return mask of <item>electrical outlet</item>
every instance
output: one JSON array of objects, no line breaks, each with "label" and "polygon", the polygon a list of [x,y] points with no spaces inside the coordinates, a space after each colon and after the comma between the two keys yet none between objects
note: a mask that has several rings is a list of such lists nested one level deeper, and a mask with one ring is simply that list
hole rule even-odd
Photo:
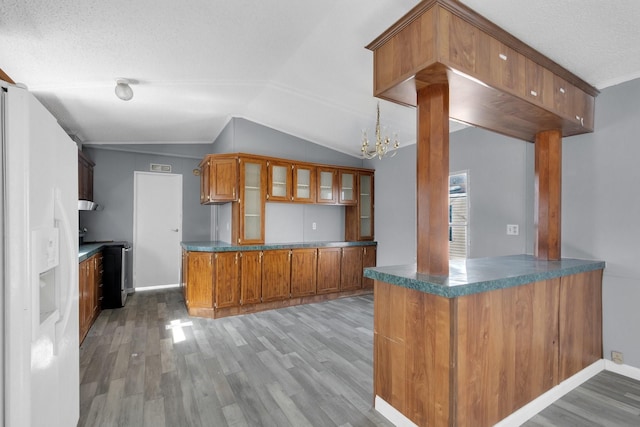
[{"label": "electrical outlet", "polygon": [[611,351],[611,359],[614,363],[619,364],[623,364],[624,362],[623,353],[618,351]]},{"label": "electrical outlet", "polygon": [[516,224],[507,224],[507,235],[519,235],[519,226]]},{"label": "electrical outlet", "polygon": [[317,229],[317,225],[316,222],[313,222],[312,225],[312,230],[316,230]]}]

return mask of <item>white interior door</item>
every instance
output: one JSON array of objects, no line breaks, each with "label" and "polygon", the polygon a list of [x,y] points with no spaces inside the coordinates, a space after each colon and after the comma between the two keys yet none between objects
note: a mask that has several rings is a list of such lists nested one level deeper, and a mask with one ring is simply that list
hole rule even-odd
[{"label": "white interior door", "polygon": [[135,172],[134,177],[134,226],[133,249],[133,288],[178,284],[180,280],[182,227],[182,175],[161,173]]}]

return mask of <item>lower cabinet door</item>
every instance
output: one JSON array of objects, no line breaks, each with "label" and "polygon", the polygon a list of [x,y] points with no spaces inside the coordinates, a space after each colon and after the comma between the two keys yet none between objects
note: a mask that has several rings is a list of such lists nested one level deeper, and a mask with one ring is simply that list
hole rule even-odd
[{"label": "lower cabinet door", "polygon": [[316,295],[317,263],[317,249],[292,249],[291,274],[291,296],[296,297],[312,295]]},{"label": "lower cabinet door", "polygon": [[217,308],[233,307],[239,305],[239,275],[238,252],[221,252],[215,254],[214,258],[215,270],[214,284],[215,288],[215,303]]},{"label": "lower cabinet door", "polygon": [[213,295],[211,287],[213,272],[213,267],[212,260],[213,254],[209,252],[189,252],[187,256],[187,272],[186,283],[188,283],[185,291],[187,304],[192,308],[213,308]]},{"label": "lower cabinet door", "polygon": [[340,280],[341,276],[340,272],[341,268],[341,248],[318,248],[317,273],[317,294],[336,292],[340,290]]},{"label": "lower cabinet door", "polygon": [[240,276],[240,304],[253,304],[261,302],[262,284],[262,259],[263,253],[260,251],[248,251],[240,253],[241,264],[240,267],[241,271]]},{"label": "lower cabinet door", "polygon": [[342,249],[342,258],[341,265],[342,263],[341,273],[340,290],[353,290],[362,288],[362,280],[363,274],[362,261],[363,251],[361,247],[346,247]]},{"label": "lower cabinet door", "polygon": [[262,302],[281,300],[289,298],[291,293],[291,250],[269,250],[263,252],[262,297]]}]

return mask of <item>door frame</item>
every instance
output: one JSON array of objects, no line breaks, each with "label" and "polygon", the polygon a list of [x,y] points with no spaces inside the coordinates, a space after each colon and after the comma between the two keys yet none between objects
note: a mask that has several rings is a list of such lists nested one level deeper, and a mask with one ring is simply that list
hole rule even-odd
[{"label": "door frame", "polygon": [[[182,241],[183,225],[183,178],[182,174],[158,172],[138,171],[134,171],[133,205],[133,238],[132,244],[133,248],[132,255],[132,288],[135,292],[137,283],[137,252],[136,248],[138,243],[137,241],[138,235],[137,237],[138,228],[137,230],[138,198],[138,177],[142,175],[157,176],[168,176],[177,177],[180,182],[180,198],[182,202],[180,205],[180,226],[179,224],[180,241]],[[159,285],[161,286],[142,287],[139,289],[150,289],[168,287],[165,285]],[[179,286],[179,277],[176,277],[177,283]],[[180,264],[180,269],[182,268]]]}]

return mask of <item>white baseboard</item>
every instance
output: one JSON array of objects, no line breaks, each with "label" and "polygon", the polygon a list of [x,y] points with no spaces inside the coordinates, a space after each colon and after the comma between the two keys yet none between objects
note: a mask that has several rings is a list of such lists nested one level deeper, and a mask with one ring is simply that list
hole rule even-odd
[{"label": "white baseboard", "polygon": [[154,286],[138,287],[134,288],[134,292],[140,292],[156,290],[168,289],[172,288],[176,288],[180,287],[180,284],[169,284],[167,285],[160,285]]},{"label": "white baseboard", "polygon": [[519,409],[493,426],[496,427],[506,427],[519,426],[528,420],[563,396],[605,369],[605,360],[601,359],[567,379]]},{"label": "white baseboard", "polygon": [[614,372],[627,377],[640,381],[640,369],[632,366],[621,364],[617,364],[610,360],[605,359],[605,369],[608,371]]},{"label": "white baseboard", "polygon": [[417,425],[410,420],[403,414],[396,409],[383,399],[376,395],[375,398],[374,408],[395,426],[400,427],[417,427]]},{"label": "white baseboard", "polygon": [[[493,427],[508,427],[519,426],[543,410],[568,393],[604,370],[610,371],[640,381],[640,368],[633,367],[628,365],[621,365],[605,359],[601,359],[544,393],[499,422]],[[375,400],[375,409],[396,426],[401,427],[417,427],[414,423],[380,397],[376,395]]]}]

